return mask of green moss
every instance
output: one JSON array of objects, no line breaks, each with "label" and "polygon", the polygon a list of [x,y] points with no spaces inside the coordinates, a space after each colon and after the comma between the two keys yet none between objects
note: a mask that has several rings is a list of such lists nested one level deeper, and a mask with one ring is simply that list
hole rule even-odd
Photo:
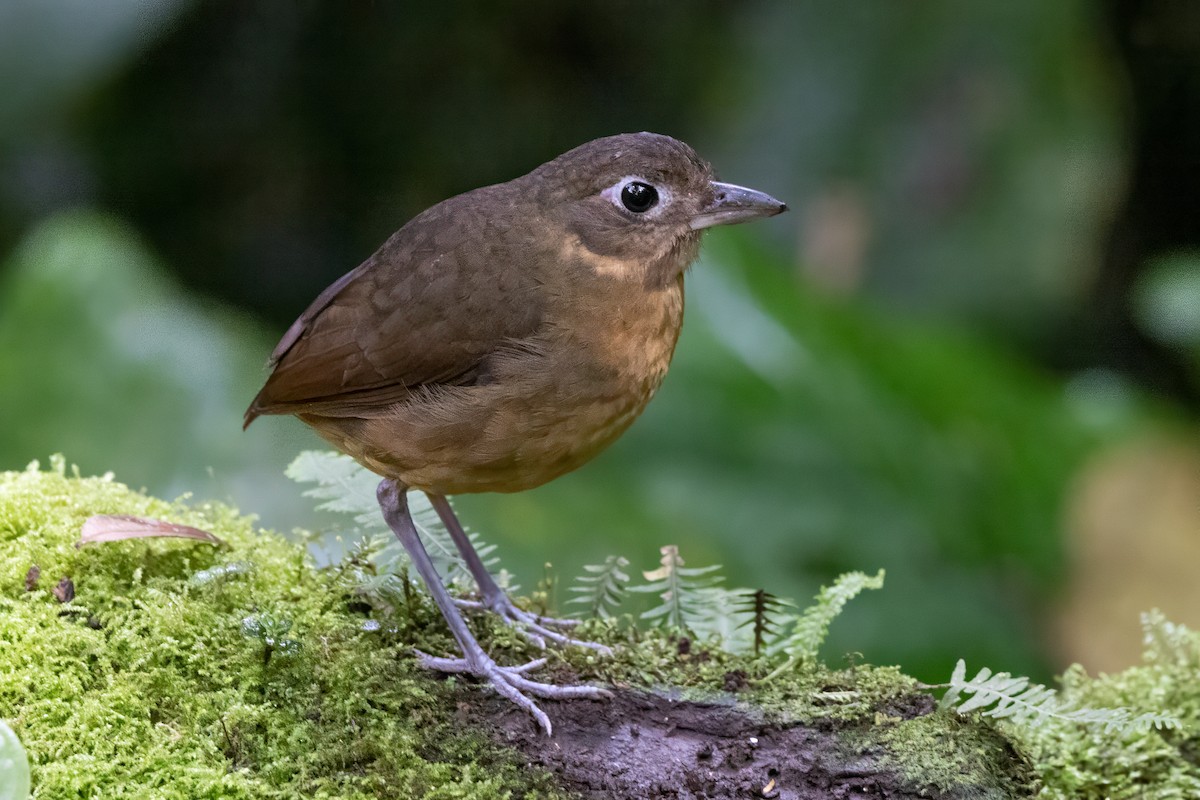
[{"label": "green moss", "polygon": [[1019,731],[1037,762],[1045,786],[1039,796],[1048,800],[1182,800],[1200,797],[1200,634],[1158,620],[1147,625],[1148,633],[1170,629],[1172,642],[1151,637],[1144,664],[1114,675],[1088,676],[1080,666],[1072,667],[1063,677],[1063,694],[1082,707],[1127,707],[1136,712],[1168,712],[1182,723],[1178,729],[1123,733],[1094,726],[1054,724],[1030,731]]},{"label": "green moss", "polygon": [[860,738],[860,749],[867,752],[881,746],[888,754],[888,760],[914,790],[926,793],[953,793],[969,775],[980,800],[1004,800],[1031,795],[1032,768],[1004,734],[992,725],[976,720],[968,720],[949,713],[937,712],[905,720],[879,720],[879,724],[864,730]]},{"label": "green moss", "polygon": [[[345,598],[293,543],[253,528],[252,520],[216,503],[193,506],[148,498],[110,479],[69,477],[60,458],[50,470],[0,473],[0,711],[26,746],[33,771],[35,798],[114,798],[152,795],[161,798],[495,798],[551,795],[548,782],[503,753],[448,728],[445,684],[420,676],[401,636],[362,631],[362,617],[346,610]],[[228,544],[222,548],[176,540],[135,540],[76,549],[80,526],[89,515],[107,513],[158,517],[211,530]],[[243,631],[243,618],[265,615],[291,623],[287,635],[300,644],[293,655],[278,647],[268,659],[264,640]],[[234,561],[251,565],[247,570],[205,581],[193,580],[197,572]],[[75,601],[61,604],[51,591],[63,576],[75,582]],[[25,591],[26,574],[33,564],[42,572],[35,590]]]}]

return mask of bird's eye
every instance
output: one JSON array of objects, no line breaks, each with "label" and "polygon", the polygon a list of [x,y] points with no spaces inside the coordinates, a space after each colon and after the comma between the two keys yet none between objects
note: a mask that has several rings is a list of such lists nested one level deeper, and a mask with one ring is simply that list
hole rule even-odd
[{"label": "bird's eye", "polygon": [[651,209],[658,203],[659,197],[657,190],[649,184],[638,181],[631,181],[624,186],[621,191],[621,202],[628,211],[635,213],[643,213]]}]

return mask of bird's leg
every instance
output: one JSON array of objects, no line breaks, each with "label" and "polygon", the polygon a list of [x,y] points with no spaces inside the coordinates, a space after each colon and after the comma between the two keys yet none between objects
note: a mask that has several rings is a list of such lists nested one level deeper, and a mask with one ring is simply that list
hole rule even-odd
[{"label": "bird's leg", "polygon": [[608,696],[604,689],[588,686],[561,687],[526,679],[523,674],[545,665],[546,659],[538,659],[516,667],[501,667],[480,647],[445,587],[420,539],[409,511],[406,496],[407,487],[391,479],[383,479],[377,490],[377,497],[386,521],[404,547],[447,623],[463,654],[463,658],[439,658],[417,651],[423,666],[437,671],[472,674],[485,679],[502,695],[529,712],[549,736],[552,729],[548,717],[529,696],[560,699],[571,698],[598,698]]},{"label": "bird's leg", "polygon": [[428,498],[447,529],[476,583],[481,599],[478,603],[460,600],[455,602],[467,607],[484,607],[499,615],[504,621],[515,627],[538,647],[545,647],[545,638],[562,645],[573,645],[593,649],[606,655],[612,654],[610,648],[602,644],[571,638],[548,626],[570,627],[578,624],[578,620],[567,620],[540,616],[517,607],[489,573],[457,518],[446,496],[426,492]]}]

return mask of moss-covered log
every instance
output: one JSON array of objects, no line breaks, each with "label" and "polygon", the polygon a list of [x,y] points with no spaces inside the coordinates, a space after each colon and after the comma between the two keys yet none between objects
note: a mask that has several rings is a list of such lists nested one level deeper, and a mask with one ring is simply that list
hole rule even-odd
[{"label": "moss-covered log", "polygon": [[[417,668],[412,648],[449,653],[453,646],[436,612],[417,589],[389,609],[349,592],[337,568],[317,569],[302,546],[254,528],[253,520],[221,505],[166,502],[135,492],[109,478],[79,478],[57,461],[49,471],[0,472],[0,716],[9,721],[29,752],[36,797],[278,798],[729,797],[1022,797],[1035,793],[1035,765],[993,724],[937,711],[913,680],[890,668],[804,668],[763,683],[766,665],[672,637],[609,623],[592,623],[586,633],[616,646],[615,658],[551,650],[547,672],[558,680],[601,682],[614,688],[613,700],[546,704],[557,731],[546,739],[526,716],[471,682],[440,679]],[[140,539],[76,548],[83,521],[94,514],[128,514],[164,519],[214,532],[224,546],[182,540]],[[519,636],[478,616],[472,620],[497,658],[515,661],[535,655]]]}]

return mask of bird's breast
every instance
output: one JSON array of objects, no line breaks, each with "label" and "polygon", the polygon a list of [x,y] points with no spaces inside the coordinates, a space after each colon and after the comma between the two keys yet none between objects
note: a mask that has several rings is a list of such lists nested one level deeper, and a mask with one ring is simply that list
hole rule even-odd
[{"label": "bird's breast", "polygon": [[667,287],[651,291],[620,286],[585,303],[575,303],[550,319],[535,379],[521,364],[497,381],[507,398],[499,404],[481,443],[482,450],[513,454],[514,491],[537,485],[581,466],[617,439],[644,409],[666,376],[682,324],[684,306],[682,277]]}]

